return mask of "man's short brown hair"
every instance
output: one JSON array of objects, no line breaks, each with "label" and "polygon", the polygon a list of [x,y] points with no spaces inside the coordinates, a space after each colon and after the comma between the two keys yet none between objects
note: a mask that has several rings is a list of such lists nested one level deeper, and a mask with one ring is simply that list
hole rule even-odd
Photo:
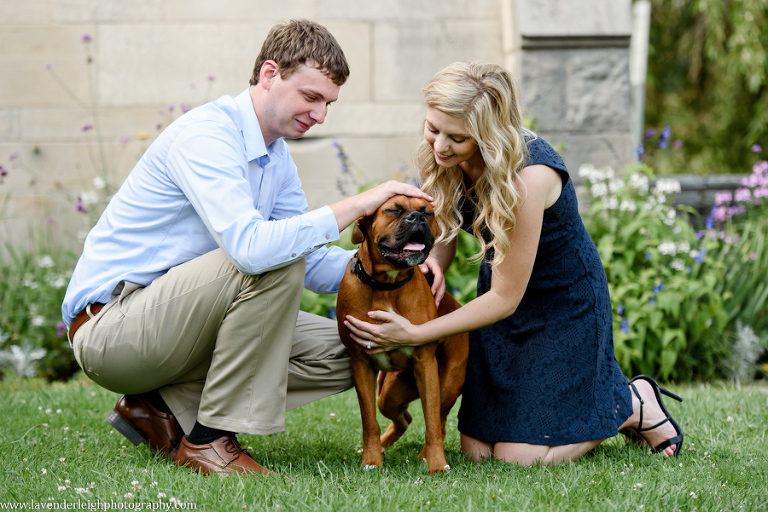
[{"label": "man's short brown hair", "polygon": [[297,70],[299,66],[309,61],[324,73],[337,85],[342,86],[349,76],[349,68],[342,49],[331,33],[324,27],[319,24],[309,20],[293,20],[288,23],[276,25],[270,31],[263,44],[256,61],[250,83],[255,86],[258,82],[261,68],[267,60],[274,60],[278,65],[281,79],[287,79]]}]

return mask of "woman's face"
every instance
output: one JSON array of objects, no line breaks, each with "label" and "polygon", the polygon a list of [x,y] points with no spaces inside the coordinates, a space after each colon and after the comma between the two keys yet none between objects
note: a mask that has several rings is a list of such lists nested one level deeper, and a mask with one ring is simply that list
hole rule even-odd
[{"label": "woman's face", "polygon": [[444,167],[455,166],[467,161],[478,153],[478,147],[467,131],[462,120],[444,113],[430,106],[427,110],[424,128],[424,138],[432,147],[435,159],[438,165]]}]

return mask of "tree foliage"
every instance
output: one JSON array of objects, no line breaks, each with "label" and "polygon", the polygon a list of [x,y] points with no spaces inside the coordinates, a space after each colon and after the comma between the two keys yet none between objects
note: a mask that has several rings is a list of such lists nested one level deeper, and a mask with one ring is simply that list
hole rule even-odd
[{"label": "tree foliage", "polygon": [[768,0],[652,0],[646,103],[646,125],[652,127],[671,126],[672,138],[683,140],[684,170],[670,157],[666,159],[661,154],[654,164],[661,173],[747,173],[755,156],[749,151],[755,143],[767,147],[768,125],[768,55],[765,45],[768,40]]}]

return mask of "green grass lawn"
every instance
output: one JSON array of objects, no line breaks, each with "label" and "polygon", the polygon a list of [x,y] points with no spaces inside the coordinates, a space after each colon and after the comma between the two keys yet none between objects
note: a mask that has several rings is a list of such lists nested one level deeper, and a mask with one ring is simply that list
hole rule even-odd
[{"label": "green grass lawn", "polygon": [[175,466],[166,459],[153,457],[145,447],[136,448],[103,421],[118,397],[80,377],[69,382],[49,385],[41,381],[6,380],[0,383],[0,443],[3,474],[0,483],[0,508],[21,504],[33,509],[74,507],[78,501],[87,509],[136,509],[258,510],[521,510],[615,510],[619,511],[658,510],[768,510],[768,441],[767,437],[768,389],[762,385],[737,388],[729,384],[671,386],[686,402],[667,404],[686,433],[686,440],[680,458],[664,460],[614,437],[574,464],[557,467],[521,467],[495,462],[477,465],[461,457],[455,407],[449,419],[446,449],[451,471],[429,477],[425,464],[416,460],[423,437],[423,421],[417,402],[410,406],[416,420],[407,435],[386,452],[383,469],[370,471],[361,469],[361,429],[356,396],[351,390],[288,413],[285,433],[262,437],[243,435],[239,438],[257,460],[282,475],[276,478],[204,477]]}]

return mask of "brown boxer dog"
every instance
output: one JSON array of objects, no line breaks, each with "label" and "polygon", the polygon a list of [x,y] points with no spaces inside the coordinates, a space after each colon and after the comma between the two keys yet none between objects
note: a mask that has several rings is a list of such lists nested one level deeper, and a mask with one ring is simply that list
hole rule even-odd
[{"label": "brown boxer dog", "polygon": [[[343,322],[347,314],[369,322],[368,312],[374,310],[391,311],[403,316],[414,324],[420,324],[461,307],[447,292],[437,309],[427,278],[416,266],[425,261],[433,245],[438,230],[432,209],[426,201],[401,195],[390,198],[373,215],[359,219],[353,229],[352,242],[360,245],[341,282],[337,300],[337,319],[341,339],[351,355],[351,366],[361,412],[363,436],[362,462],[365,468],[382,467],[383,450],[401,437],[413,419],[407,409],[411,401],[421,398],[426,427],[425,444],[418,457],[427,461],[430,474],[448,469],[444,451],[445,424],[447,415],[459,396],[464,381],[469,347],[469,334],[459,335],[418,347],[407,347],[373,355],[352,339]],[[378,370],[387,372],[380,390],[378,405],[381,414],[393,421],[382,437],[376,415],[376,384]]]}]

